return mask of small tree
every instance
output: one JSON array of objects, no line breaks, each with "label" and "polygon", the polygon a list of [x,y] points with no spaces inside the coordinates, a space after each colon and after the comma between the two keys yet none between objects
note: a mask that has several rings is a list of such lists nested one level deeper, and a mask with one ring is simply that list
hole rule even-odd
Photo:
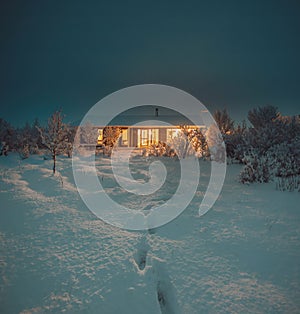
[{"label": "small tree", "polygon": [[208,129],[206,133],[206,139],[208,144],[211,161],[212,160],[219,162],[223,162],[225,161],[226,153],[225,147],[222,136],[217,125],[213,124],[208,128]]},{"label": "small tree", "polygon": [[114,146],[119,138],[121,134],[121,129],[118,127],[108,126],[104,128],[103,133],[103,144],[105,145],[106,149],[105,149],[107,154],[110,154]]},{"label": "small tree", "polygon": [[39,131],[42,141],[43,145],[48,149],[51,155],[53,162],[53,174],[55,174],[56,168],[56,157],[66,151],[66,145],[68,141],[66,132],[67,126],[63,121],[63,117],[60,110],[53,113],[51,117],[48,119],[48,123],[46,129],[44,129],[37,127]]},{"label": "small tree", "polygon": [[67,141],[66,146],[66,153],[68,157],[69,158],[73,157],[72,156],[73,147],[74,139],[76,131],[76,128],[68,125],[66,132]]},{"label": "small tree", "polygon": [[39,122],[38,118],[35,118],[31,129],[32,129],[31,134],[33,142],[32,153],[37,153],[40,147],[41,148],[43,146],[42,142],[38,129],[39,128],[41,127]]},{"label": "small tree", "polygon": [[32,132],[30,124],[27,121],[26,124],[21,128],[16,129],[15,149],[17,150],[21,158],[21,159],[25,159],[29,157],[32,145]]},{"label": "small tree", "polygon": [[247,138],[246,140],[248,130],[247,127],[245,120],[244,119],[240,125],[239,123],[235,129],[229,134],[225,134],[224,139],[224,141],[226,145],[226,151],[227,157],[231,158],[232,162],[234,160],[239,162],[240,163],[244,162],[243,161],[244,155],[247,150]]}]

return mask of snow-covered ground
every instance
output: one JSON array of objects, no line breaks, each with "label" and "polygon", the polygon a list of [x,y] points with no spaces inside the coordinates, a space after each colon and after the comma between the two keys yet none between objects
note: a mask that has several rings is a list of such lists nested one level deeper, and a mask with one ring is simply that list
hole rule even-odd
[{"label": "snow-covered ground", "polygon": [[[296,192],[277,192],[273,184],[241,185],[236,179],[240,169],[239,165],[228,165],[226,178],[222,193],[213,208],[204,216],[198,218],[198,210],[206,185],[209,171],[208,162],[201,162],[201,183],[196,196],[189,207],[177,218],[165,226],[146,232],[133,232],[119,229],[102,222],[89,211],[80,198],[73,181],[71,159],[61,157],[58,162],[58,173],[54,178],[51,173],[51,160],[43,160],[41,156],[34,156],[22,162],[16,154],[0,158],[0,313],[163,313],[300,313],[300,194]],[[151,200],[149,196],[138,201],[135,197],[125,197],[117,186],[108,168],[109,162],[107,158],[98,157],[97,163],[103,184],[114,199],[142,209],[165,200],[172,189],[165,188]],[[147,177],[145,159],[136,157],[134,161],[136,166],[132,168],[134,178],[142,180]],[[176,159],[163,160],[173,172],[169,178],[171,186],[176,183]]]}]

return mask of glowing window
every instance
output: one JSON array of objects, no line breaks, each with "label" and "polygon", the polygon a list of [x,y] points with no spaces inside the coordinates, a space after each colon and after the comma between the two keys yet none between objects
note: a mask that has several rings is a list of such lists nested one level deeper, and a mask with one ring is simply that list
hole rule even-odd
[{"label": "glowing window", "polygon": [[103,129],[98,129],[98,139],[97,137],[98,143],[101,142],[102,142],[103,138]]},{"label": "glowing window", "polygon": [[181,130],[175,129],[167,129],[167,141],[170,141],[177,136],[180,131]]}]

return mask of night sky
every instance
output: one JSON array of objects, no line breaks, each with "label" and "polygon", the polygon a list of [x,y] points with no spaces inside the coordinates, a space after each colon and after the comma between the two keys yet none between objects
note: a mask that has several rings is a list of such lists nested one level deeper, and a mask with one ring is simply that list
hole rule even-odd
[{"label": "night sky", "polygon": [[124,87],[138,84],[153,83],[175,86],[192,94],[211,110],[226,108],[235,120],[245,119],[250,108],[271,104],[277,106],[284,115],[299,114],[300,94],[300,61],[300,1],[294,1],[180,1],[31,1],[11,1],[1,1],[0,8],[0,92],[1,116],[16,126],[38,117],[43,122],[55,109],[62,108],[68,122],[81,119],[88,109],[106,95]]}]

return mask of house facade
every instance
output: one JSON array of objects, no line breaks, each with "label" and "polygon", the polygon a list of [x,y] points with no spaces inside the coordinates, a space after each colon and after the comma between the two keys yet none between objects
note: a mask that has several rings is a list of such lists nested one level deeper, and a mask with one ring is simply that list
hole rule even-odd
[{"label": "house facade", "polygon": [[[145,148],[157,143],[162,142],[166,143],[171,142],[171,140],[179,134],[180,130],[180,126],[167,126],[156,125],[131,126],[122,126],[116,125],[113,127],[118,127],[120,130],[120,135],[117,143],[119,147],[132,147]],[[100,145],[103,143],[104,137],[103,127],[98,127],[98,137],[97,144]],[[195,128],[195,126],[191,126],[191,128]]]},{"label": "house facade", "polygon": [[[184,126],[188,128],[195,129],[204,128],[203,124],[196,126],[184,116],[164,107],[154,106],[149,105],[135,108],[121,114],[112,120],[110,122],[107,126],[113,128],[117,128],[120,130],[117,145],[120,147],[130,147],[145,148],[160,142],[165,143],[170,143],[174,138],[180,134],[181,126]],[[94,126],[97,131],[97,144],[102,145],[105,140],[105,136],[106,132],[104,130],[106,126]]]}]

